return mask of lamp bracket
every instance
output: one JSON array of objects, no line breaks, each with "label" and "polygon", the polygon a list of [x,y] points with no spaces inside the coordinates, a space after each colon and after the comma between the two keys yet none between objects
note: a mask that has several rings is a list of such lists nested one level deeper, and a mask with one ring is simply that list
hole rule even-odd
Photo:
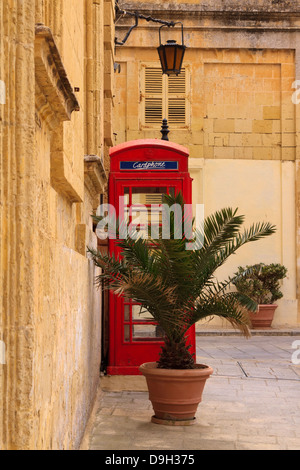
[{"label": "lamp bracket", "polygon": [[[173,27],[178,23],[176,23],[172,21],[167,21],[155,18],[153,18],[150,16],[146,16],[142,14],[137,11],[133,12],[128,12],[130,11],[123,10],[119,7],[118,0],[116,0],[116,16],[118,15],[125,16],[127,15],[135,18],[135,24],[131,26],[127,33],[122,41],[119,41],[116,37],[115,40],[115,44],[118,45],[124,45],[134,28],[135,29],[138,25],[139,18],[140,19],[142,19],[148,22],[152,22],[161,24],[162,26]],[[160,35],[160,31],[159,29],[159,33]]]},{"label": "lamp bracket", "polygon": [[[182,45],[184,45],[184,40],[183,27],[183,23],[181,22],[171,22],[173,23],[172,26],[175,26],[177,24],[181,24],[181,28],[182,40]],[[163,24],[159,29],[159,40],[161,46],[161,29],[167,25],[165,25]]]}]

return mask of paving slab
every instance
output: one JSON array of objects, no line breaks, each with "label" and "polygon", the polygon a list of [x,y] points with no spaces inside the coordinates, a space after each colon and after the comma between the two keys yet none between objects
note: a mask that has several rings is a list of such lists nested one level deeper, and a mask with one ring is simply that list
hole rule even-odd
[{"label": "paving slab", "polygon": [[146,391],[119,390],[115,391],[101,391],[85,442],[85,450],[127,451],[156,450],[178,450],[300,450],[300,365],[292,363],[293,341],[300,340],[300,336],[284,335],[285,336],[257,335],[246,341],[243,337],[223,336],[205,336],[197,337],[197,361],[207,363],[213,367],[214,373],[207,382],[203,396],[203,400],[198,409],[195,422],[192,426],[163,426],[150,422],[153,411]]}]

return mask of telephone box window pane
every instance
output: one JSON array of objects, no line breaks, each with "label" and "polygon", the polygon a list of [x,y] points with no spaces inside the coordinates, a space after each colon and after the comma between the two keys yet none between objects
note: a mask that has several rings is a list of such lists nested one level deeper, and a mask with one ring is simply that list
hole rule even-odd
[{"label": "telephone box window pane", "polygon": [[162,221],[162,210],[159,208],[152,207],[151,209],[150,220],[151,224],[156,225],[161,225]]},{"label": "telephone box window pane", "polygon": [[124,187],[124,205],[129,205],[130,196],[129,189],[127,186],[125,189]]},{"label": "telephone box window pane", "polygon": [[130,330],[131,326],[129,325],[124,325],[124,341],[126,342],[130,342]]},{"label": "telephone box window pane", "polygon": [[150,325],[145,324],[141,325],[133,325],[133,341],[151,341],[162,340],[161,334],[161,330],[159,329],[157,325]]},{"label": "telephone box window pane", "polygon": [[150,222],[147,208],[141,208],[141,206],[132,206],[130,211],[131,215],[131,219],[132,227],[133,230],[137,230],[139,232],[139,236],[143,234],[144,238],[147,238],[148,232],[148,226]]},{"label": "telephone box window pane", "polygon": [[130,321],[130,305],[126,305],[125,303],[124,308],[124,321]]},{"label": "telephone box window pane", "polygon": [[132,203],[135,204],[141,204],[145,205],[152,204],[161,204],[162,202],[162,195],[168,192],[166,187],[145,187],[143,188],[132,188]]},{"label": "telephone box window pane", "polygon": [[133,320],[138,321],[150,320],[153,321],[153,317],[150,312],[143,308],[141,310],[141,306],[136,304],[134,305],[132,305],[132,316]]}]

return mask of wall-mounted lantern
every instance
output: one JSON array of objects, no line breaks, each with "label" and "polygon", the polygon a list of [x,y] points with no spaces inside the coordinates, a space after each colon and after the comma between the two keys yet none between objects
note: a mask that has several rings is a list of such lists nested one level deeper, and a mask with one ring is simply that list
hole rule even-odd
[{"label": "wall-mounted lantern", "polygon": [[[182,44],[178,44],[175,40],[171,39],[166,41],[166,45],[161,43],[161,29],[167,25],[162,25],[159,29],[159,47],[157,48],[160,60],[163,73],[169,75],[175,74],[176,75],[180,74],[184,56],[186,47],[184,44],[183,26],[182,22],[181,24]],[[180,24],[179,23],[174,24]]]}]

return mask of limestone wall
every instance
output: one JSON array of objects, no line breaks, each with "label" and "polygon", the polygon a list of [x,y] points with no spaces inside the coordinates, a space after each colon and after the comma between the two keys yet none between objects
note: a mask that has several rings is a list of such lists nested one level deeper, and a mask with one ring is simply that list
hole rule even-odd
[{"label": "limestone wall", "polygon": [[[112,105],[104,100],[112,96],[113,48],[106,36],[113,37],[113,5],[111,1],[43,0],[17,2],[12,0],[0,4],[0,78],[5,84],[5,97],[0,104],[0,211],[0,290],[1,294],[0,327],[0,339],[6,346],[6,364],[0,364],[0,449],[75,449],[79,446],[97,389],[101,357],[101,295],[94,288],[94,266],[86,257],[86,245],[97,245],[90,216],[106,187],[105,148],[111,137],[111,121],[105,120],[105,105],[110,110]],[[107,60],[104,52],[109,46],[111,53]]]}]

